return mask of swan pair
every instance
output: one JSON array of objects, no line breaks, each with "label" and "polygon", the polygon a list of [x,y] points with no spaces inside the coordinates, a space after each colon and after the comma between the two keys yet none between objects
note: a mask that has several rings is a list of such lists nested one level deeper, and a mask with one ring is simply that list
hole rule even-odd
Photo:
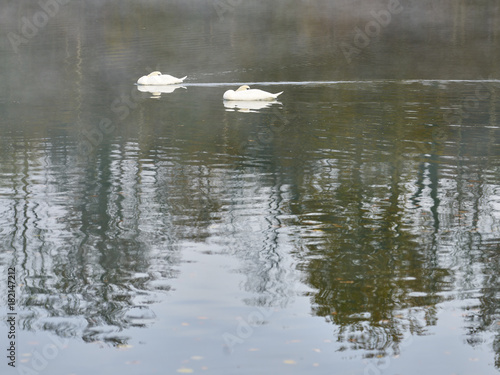
[{"label": "swan pair", "polygon": [[[235,90],[229,90],[224,93],[223,98],[224,100],[237,101],[271,101],[276,99],[283,91],[275,94],[257,89],[250,89],[249,85],[244,85]],[[187,76],[181,78],[177,78],[170,75],[164,74],[158,71],[154,71],[148,75],[140,78],[137,82],[138,85],[167,85],[180,84]]]}]

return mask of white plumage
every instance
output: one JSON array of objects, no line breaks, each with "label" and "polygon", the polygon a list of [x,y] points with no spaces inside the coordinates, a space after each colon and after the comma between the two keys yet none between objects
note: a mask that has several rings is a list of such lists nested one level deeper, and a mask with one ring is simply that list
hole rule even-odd
[{"label": "white plumage", "polygon": [[182,83],[187,76],[181,78],[177,78],[167,74],[163,74],[159,71],[155,71],[146,76],[142,76],[137,82],[138,85],[164,85],[177,84]]},{"label": "white plumage", "polygon": [[259,89],[251,89],[248,85],[244,85],[235,90],[229,90],[224,93],[223,98],[224,100],[243,101],[271,101],[276,99],[282,92],[277,93],[273,94]]}]

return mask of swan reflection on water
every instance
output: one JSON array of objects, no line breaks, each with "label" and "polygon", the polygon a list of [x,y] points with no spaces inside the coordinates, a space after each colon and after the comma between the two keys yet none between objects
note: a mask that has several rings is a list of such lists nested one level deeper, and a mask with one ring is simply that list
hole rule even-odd
[{"label": "swan reflection on water", "polygon": [[282,103],[277,101],[243,101],[225,100],[223,101],[226,111],[250,112],[260,112],[258,111],[271,106],[271,105],[276,104],[282,105]]},{"label": "swan reflection on water", "polygon": [[160,98],[162,94],[166,94],[174,92],[177,88],[182,88],[186,89],[186,87],[181,85],[176,84],[178,85],[137,85],[137,88],[140,92],[151,93],[151,98]]}]

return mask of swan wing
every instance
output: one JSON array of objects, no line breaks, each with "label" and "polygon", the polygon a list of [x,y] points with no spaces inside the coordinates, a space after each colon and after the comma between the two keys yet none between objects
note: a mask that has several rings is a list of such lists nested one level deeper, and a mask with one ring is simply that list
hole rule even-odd
[{"label": "swan wing", "polygon": [[239,98],[236,100],[247,100],[251,101],[268,100],[273,100],[281,93],[275,94],[270,93],[259,89],[250,89],[245,91],[237,92],[234,94]]},{"label": "swan wing", "polygon": [[233,90],[227,90],[223,95],[223,99],[226,100],[238,100],[235,97],[235,91]]},{"label": "swan wing", "polygon": [[179,79],[173,76],[166,74],[162,74],[164,75],[152,76],[144,76],[139,79],[137,83],[140,85],[166,85],[173,84],[182,83],[185,78],[187,78],[187,76],[184,77]]},{"label": "swan wing", "polygon": [[141,85],[145,85],[149,83],[146,82],[148,82],[148,78],[150,77],[147,76],[143,76],[138,79],[137,84]]}]

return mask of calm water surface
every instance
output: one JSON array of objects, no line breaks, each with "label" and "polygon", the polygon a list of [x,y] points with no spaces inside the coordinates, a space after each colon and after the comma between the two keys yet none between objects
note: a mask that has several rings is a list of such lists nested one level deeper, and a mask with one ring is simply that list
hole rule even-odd
[{"label": "calm water surface", "polygon": [[[2,287],[0,346],[7,353],[7,279],[9,267],[15,267],[17,287],[16,370],[1,356],[2,374],[164,374],[187,373],[224,374],[497,374],[500,367],[500,69],[500,10],[495,1],[434,5],[402,0],[379,29],[364,29],[390,2],[347,1],[266,5],[260,2],[70,2],[59,7],[27,37],[25,21],[36,22],[41,8],[26,1],[3,6],[0,111],[0,279]],[[223,103],[221,94],[244,83],[272,92],[285,91],[276,103]],[[144,90],[133,83],[152,69],[187,78],[183,87]],[[373,30],[364,46],[357,30]]]}]

